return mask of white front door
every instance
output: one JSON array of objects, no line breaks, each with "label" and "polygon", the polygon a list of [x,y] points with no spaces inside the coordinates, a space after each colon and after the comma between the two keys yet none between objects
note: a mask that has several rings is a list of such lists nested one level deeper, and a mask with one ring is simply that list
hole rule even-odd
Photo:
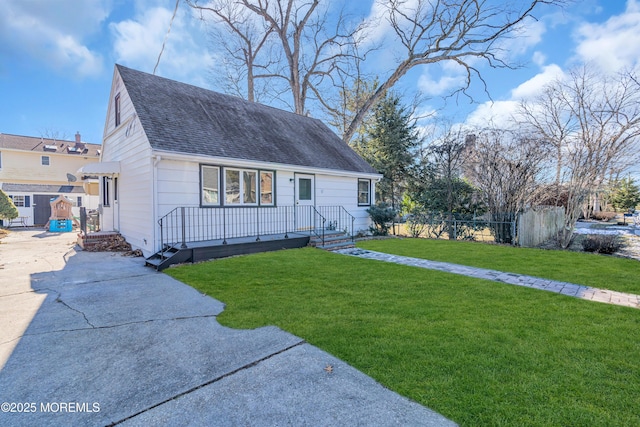
[{"label": "white front door", "polygon": [[295,213],[296,229],[301,231],[314,229],[314,225],[316,221],[315,207],[315,184],[314,175],[304,174],[295,174]]}]

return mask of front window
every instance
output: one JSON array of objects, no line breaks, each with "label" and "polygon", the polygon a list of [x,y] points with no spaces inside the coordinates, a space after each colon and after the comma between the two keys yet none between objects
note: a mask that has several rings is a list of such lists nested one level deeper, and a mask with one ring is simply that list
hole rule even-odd
[{"label": "front window", "polygon": [[50,157],[48,156],[41,156],[41,164],[45,166],[49,166],[50,164]]},{"label": "front window", "polygon": [[366,179],[358,179],[358,205],[362,206],[371,204],[371,200],[370,196],[371,192],[370,190],[371,186],[371,181]]},{"label": "front window", "polygon": [[253,205],[257,204],[257,171],[247,170],[225,169],[225,205]]},{"label": "front window", "polygon": [[219,193],[219,186],[220,170],[218,167],[208,166],[202,166],[201,173],[202,205],[207,206],[216,206],[220,204]]},{"label": "front window", "polygon": [[274,178],[275,172],[246,169],[239,169],[205,165],[201,165],[201,206],[249,206],[274,205]]},{"label": "front window", "polygon": [[274,205],[274,184],[273,180],[274,172],[266,172],[262,171],[260,174],[260,205]]}]

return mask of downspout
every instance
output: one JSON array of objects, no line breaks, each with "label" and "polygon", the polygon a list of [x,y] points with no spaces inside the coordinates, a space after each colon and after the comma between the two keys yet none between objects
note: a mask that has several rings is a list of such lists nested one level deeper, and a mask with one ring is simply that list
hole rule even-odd
[{"label": "downspout", "polygon": [[152,155],[153,160],[152,171],[152,213],[153,235],[151,252],[156,253],[158,246],[158,226],[157,222],[158,218],[158,190],[157,181],[158,173],[157,171],[158,165],[162,159],[161,155]]}]

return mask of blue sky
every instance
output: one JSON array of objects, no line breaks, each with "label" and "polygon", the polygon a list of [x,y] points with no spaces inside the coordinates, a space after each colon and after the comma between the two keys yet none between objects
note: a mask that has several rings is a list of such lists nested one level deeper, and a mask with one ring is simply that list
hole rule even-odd
[{"label": "blue sky", "polygon": [[[148,72],[153,70],[175,6],[175,0],[0,0],[0,121],[0,132],[32,136],[63,136],[71,140],[77,130],[86,142],[101,143],[114,62]],[[438,115],[457,121],[480,123],[510,111],[518,100],[534,95],[543,84],[560,75],[576,64],[590,62],[608,71],[640,68],[640,0],[579,0],[562,9],[545,7],[536,13],[537,20],[529,20],[520,38],[510,40],[506,46],[512,60],[523,65],[519,70],[482,69],[492,100],[482,92],[479,81],[474,82],[473,91],[477,104],[462,100],[457,104],[448,101],[446,110],[438,110]],[[181,3],[157,71],[158,75],[216,90],[210,69],[216,60],[202,22],[194,18],[190,9]],[[421,91],[431,98],[421,105],[425,112],[440,108],[440,98],[458,84],[463,75],[453,67],[432,66],[415,69],[401,80],[399,87],[405,95]],[[359,0],[357,12],[366,17],[377,13],[373,0]],[[385,69],[375,70],[376,64],[370,64],[374,72],[384,73]],[[382,24],[377,31],[385,32]],[[342,3],[336,0],[332,6]]]}]

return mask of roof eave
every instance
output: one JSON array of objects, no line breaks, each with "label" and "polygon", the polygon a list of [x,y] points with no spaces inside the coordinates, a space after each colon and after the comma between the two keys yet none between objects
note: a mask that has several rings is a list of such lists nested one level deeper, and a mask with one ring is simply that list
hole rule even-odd
[{"label": "roof eave", "polygon": [[304,171],[310,173],[344,176],[376,179],[381,179],[382,175],[378,173],[365,172],[361,171],[352,171],[337,169],[322,168],[298,165],[287,164],[225,157],[198,155],[173,151],[154,149],[152,155],[157,158],[172,160],[187,161],[201,163],[207,163],[224,165],[227,164],[239,167],[256,168],[270,169],[297,172]]}]

